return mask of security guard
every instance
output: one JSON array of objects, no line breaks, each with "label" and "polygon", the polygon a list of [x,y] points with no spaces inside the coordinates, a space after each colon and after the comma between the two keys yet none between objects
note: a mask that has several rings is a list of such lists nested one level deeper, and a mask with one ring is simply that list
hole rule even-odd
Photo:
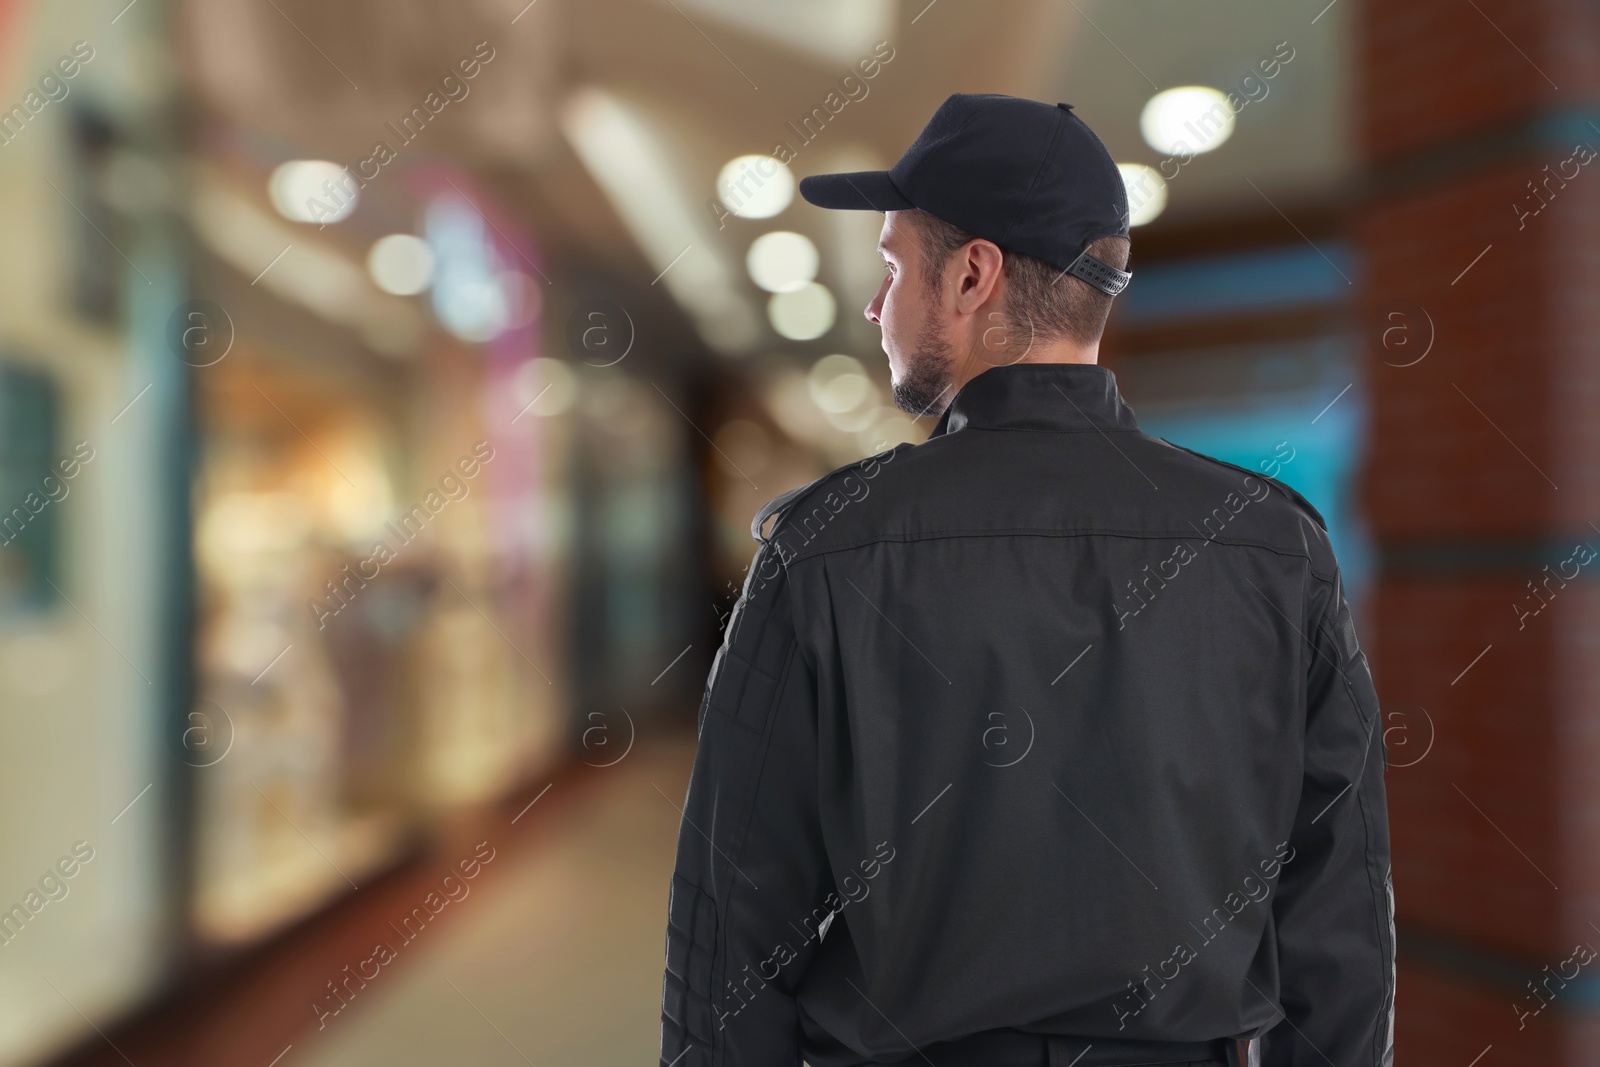
[{"label": "security guard", "polygon": [[882,211],[886,278],[865,314],[881,328],[899,406],[940,416],[929,438],[844,467],[767,505],[751,530],[761,542],[709,676],[669,897],[661,1045],[662,1067],[854,1067],[889,1063],[965,1067],[1167,1064],[1386,1067],[1392,1063],[1394,976],[1393,904],[1379,708],[1321,515],[1274,477],[1292,441],[1253,469],[1217,461],[1142,432],[1097,349],[1111,300],[1129,280],[1127,195],[1105,146],[1067,105],[960,93],[949,98],[892,170],[807,177],[800,192],[818,207]]}]

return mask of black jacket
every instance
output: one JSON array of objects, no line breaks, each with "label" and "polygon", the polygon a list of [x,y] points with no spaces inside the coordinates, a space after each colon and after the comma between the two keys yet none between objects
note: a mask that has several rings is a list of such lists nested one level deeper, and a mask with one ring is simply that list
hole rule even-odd
[{"label": "black jacket", "polygon": [[1376,696],[1321,515],[1282,482],[1144,434],[1103,366],[1031,364],[988,369],[961,388],[929,438],[840,469],[768,505],[753,530],[779,515],[756,555],[709,676],[670,890],[660,1063],[688,1067],[835,1067],[906,1058],[937,1042],[996,1028],[1087,1037],[1193,1040],[1259,1035],[1264,1066],[1375,1067],[1392,1063],[1394,944],[1382,733]]}]

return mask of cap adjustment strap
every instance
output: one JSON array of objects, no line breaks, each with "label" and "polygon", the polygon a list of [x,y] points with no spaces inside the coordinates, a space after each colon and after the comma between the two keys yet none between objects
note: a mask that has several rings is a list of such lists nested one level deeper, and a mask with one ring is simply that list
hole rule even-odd
[{"label": "cap adjustment strap", "polygon": [[1065,271],[1111,296],[1116,296],[1124,289],[1131,279],[1131,273],[1118,269],[1091,255],[1085,249]]}]

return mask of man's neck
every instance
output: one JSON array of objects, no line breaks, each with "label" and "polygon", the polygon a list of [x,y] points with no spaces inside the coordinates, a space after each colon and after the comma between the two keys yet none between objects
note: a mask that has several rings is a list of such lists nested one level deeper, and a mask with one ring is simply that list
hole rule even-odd
[{"label": "man's neck", "polygon": [[945,395],[945,405],[969,380],[994,367],[1021,364],[1098,364],[1098,341],[1090,345],[1080,345],[1067,341],[1058,340],[1053,342],[1035,344],[1019,358],[1002,361],[985,359],[983,352],[970,353],[959,363],[960,368]]}]

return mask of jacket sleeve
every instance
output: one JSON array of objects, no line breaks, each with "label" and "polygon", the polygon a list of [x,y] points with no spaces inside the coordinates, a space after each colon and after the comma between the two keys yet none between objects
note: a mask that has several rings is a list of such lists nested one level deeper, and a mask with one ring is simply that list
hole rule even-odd
[{"label": "jacket sleeve", "polygon": [[1262,1040],[1262,1067],[1390,1067],[1392,1058],[1395,981],[1393,907],[1388,819],[1383,775],[1387,762],[1375,688],[1364,653],[1360,650],[1336,564],[1331,581],[1312,576],[1306,634],[1309,649],[1302,791],[1290,839],[1293,851],[1283,866],[1273,910],[1277,934],[1280,1002],[1284,1016]]},{"label": "jacket sleeve", "polygon": [[797,640],[789,578],[770,540],[758,551],[712,667],[700,709],[698,747],[684,804],[669,899],[661,1033],[661,1067],[800,1067],[800,1033],[795,992],[814,952],[816,923],[831,911],[818,905],[833,883],[819,827],[815,675]]}]

